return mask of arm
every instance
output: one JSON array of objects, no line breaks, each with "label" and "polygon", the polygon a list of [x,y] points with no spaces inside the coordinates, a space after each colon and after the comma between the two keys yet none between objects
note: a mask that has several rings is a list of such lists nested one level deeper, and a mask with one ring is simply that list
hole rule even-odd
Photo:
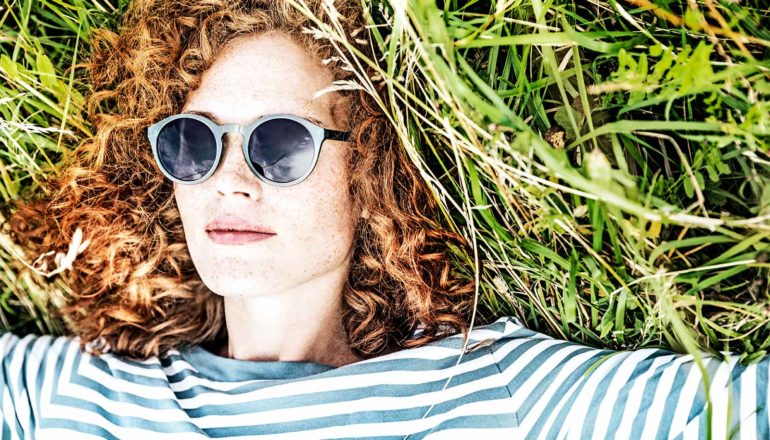
[{"label": "arm", "polygon": [[[508,338],[498,341],[492,352],[511,395],[511,404],[520,421],[521,431],[528,438],[704,438],[710,426],[713,438],[768,438],[767,386],[769,357],[749,366],[739,365],[737,356],[730,356],[726,361],[704,354],[702,358],[703,370],[699,367],[692,355],[682,355],[659,349],[646,349],[631,351],[601,350],[551,338],[521,327]],[[706,395],[706,382],[712,404],[709,412]]]}]

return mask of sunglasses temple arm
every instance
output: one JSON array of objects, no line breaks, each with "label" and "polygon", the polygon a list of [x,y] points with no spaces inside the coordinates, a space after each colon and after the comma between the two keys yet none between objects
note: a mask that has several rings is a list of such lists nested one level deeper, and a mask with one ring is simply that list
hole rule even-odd
[{"label": "sunglasses temple arm", "polygon": [[349,131],[340,131],[329,129],[324,129],[324,139],[327,139],[341,141],[347,141],[349,138]]}]

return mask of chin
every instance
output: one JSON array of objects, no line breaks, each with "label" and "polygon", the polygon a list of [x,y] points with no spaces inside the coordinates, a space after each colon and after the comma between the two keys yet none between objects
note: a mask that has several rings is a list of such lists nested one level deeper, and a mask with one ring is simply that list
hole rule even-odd
[{"label": "chin", "polygon": [[252,282],[223,284],[217,283],[210,284],[203,281],[208,286],[211,291],[222,297],[240,298],[251,297],[257,297],[269,295],[271,293],[265,293],[263,286]]}]

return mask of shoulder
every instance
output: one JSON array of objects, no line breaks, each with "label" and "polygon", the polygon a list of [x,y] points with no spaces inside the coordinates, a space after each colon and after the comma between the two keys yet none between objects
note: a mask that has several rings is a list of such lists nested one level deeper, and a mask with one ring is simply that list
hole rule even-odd
[{"label": "shoulder", "polygon": [[102,364],[106,358],[115,358],[109,352],[97,357],[92,352],[93,343],[81,344],[81,340],[78,336],[64,335],[59,336],[30,334],[21,335],[10,332],[2,332],[0,336],[0,359],[2,359],[2,372],[7,385],[15,380],[22,381],[28,384],[45,379],[67,368],[84,362],[90,364]]},{"label": "shoulder", "polygon": [[[122,356],[110,352],[110,347],[102,344],[102,353],[98,355],[93,351],[94,343],[90,342],[83,344],[78,336],[61,336],[28,334],[22,336],[11,333],[1,333],[0,338],[0,355],[2,359],[0,366],[0,387],[4,387],[19,399],[37,402],[43,389],[59,389],[60,385],[72,390],[77,389],[79,395],[97,397],[94,392],[103,394],[117,390],[128,392],[133,387],[150,382],[152,386],[165,386],[166,382],[163,372],[163,360],[155,356],[145,360]],[[109,398],[116,398],[111,393]]]},{"label": "shoulder", "polygon": [[525,341],[555,341],[552,337],[531,330],[527,328],[514,316],[504,316],[491,323],[486,325],[473,328],[469,336],[469,343],[465,351],[474,351],[483,347],[488,347],[493,353],[510,348],[518,343]]},{"label": "shoulder", "polygon": [[[467,334],[467,341],[464,333],[454,333],[446,334],[441,338],[433,341],[423,346],[394,352],[393,354],[401,353],[401,355],[418,353],[422,351],[428,351],[440,349],[456,352],[461,355],[477,352],[485,352],[498,350],[507,343],[517,339],[535,338],[536,339],[551,338],[546,335],[537,333],[525,328],[515,316],[503,316],[488,324],[480,325],[472,323]],[[416,339],[421,333],[422,329],[418,328],[411,337]]]},{"label": "shoulder", "polygon": [[62,367],[66,356],[72,358],[80,353],[78,338],[71,336],[39,335],[33,334],[19,335],[9,332],[0,333],[0,358],[1,362],[0,376],[4,385],[10,387],[19,393],[24,388],[38,385],[48,377],[56,375]]},{"label": "shoulder", "polygon": [[569,379],[573,384],[600,383],[604,380],[615,378],[625,383],[647,377],[694,366],[702,360],[708,368],[718,368],[720,361],[705,353],[701,354],[700,360],[689,354],[681,354],[660,348],[646,348],[631,350],[617,350],[606,348],[596,348],[580,343],[557,338],[526,328],[518,319],[512,316],[506,316],[499,319],[493,324],[497,335],[486,344],[510,388],[525,382],[542,384],[547,383],[557,383],[563,379]]},{"label": "shoulder", "polygon": [[9,332],[0,333],[0,355],[6,365],[10,363],[33,363],[41,361],[52,354],[51,351],[78,344],[74,337],[68,336],[40,335],[33,334],[19,335]]}]

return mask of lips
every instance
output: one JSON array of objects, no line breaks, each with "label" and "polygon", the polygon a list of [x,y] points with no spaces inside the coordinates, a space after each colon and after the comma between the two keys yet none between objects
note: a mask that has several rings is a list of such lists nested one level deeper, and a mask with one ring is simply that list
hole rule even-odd
[{"label": "lips", "polygon": [[275,234],[275,231],[266,226],[258,224],[242,217],[231,215],[225,215],[215,219],[206,226],[206,232],[217,231],[256,232],[266,234]]},{"label": "lips", "polygon": [[238,245],[267,239],[274,236],[276,234],[268,234],[256,232],[232,231],[210,231],[206,233],[212,241],[219,244],[234,245]]},{"label": "lips", "polygon": [[206,233],[213,242],[220,244],[243,244],[251,242],[264,240],[276,235],[275,231],[266,226],[258,224],[242,217],[231,215],[225,215],[217,218],[211,222],[206,227]]}]

